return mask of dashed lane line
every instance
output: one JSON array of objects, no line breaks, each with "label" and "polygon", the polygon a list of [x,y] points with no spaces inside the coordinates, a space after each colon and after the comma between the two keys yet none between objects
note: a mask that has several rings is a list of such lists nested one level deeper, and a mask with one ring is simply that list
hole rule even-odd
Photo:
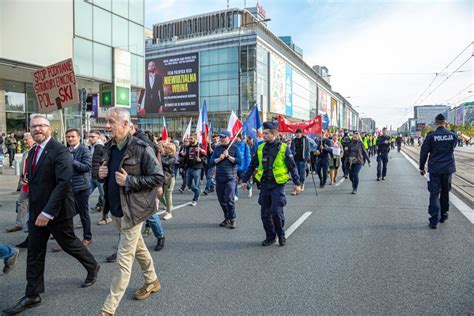
[{"label": "dashed lane line", "polygon": [[[192,202],[189,202],[173,207],[172,210],[173,211],[186,206],[191,205]],[[156,214],[160,215],[164,214],[166,213],[165,209],[164,211],[161,211]]]},{"label": "dashed lane line", "polygon": [[[454,193],[450,192],[449,194],[450,202],[468,219],[473,225],[474,223],[474,210],[472,209],[465,203],[454,194]],[[419,170],[419,166],[418,165],[415,161],[402,151],[402,155],[418,170]]]},{"label": "dashed lane line", "polygon": [[302,216],[297,219],[286,231],[286,238],[290,237],[297,228],[302,225],[305,220],[313,213],[311,212],[305,212]]}]

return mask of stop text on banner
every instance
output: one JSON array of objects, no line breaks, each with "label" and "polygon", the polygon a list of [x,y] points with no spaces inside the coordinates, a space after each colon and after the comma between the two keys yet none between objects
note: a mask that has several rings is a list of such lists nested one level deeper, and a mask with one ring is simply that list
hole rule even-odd
[{"label": "stop text on banner", "polygon": [[38,112],[43,113],[49,113],[56,110],[60,110],[66,107],[78,104],[79,102],[79,98],[76,86],[76,79],[74,71],[73,60],[71,58],[38,70],[33,73],[34,83],[34,89],[38,103]]}]

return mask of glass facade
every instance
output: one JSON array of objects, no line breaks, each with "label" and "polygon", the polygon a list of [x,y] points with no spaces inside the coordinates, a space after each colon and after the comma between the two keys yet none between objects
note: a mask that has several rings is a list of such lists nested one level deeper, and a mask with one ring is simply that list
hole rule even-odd
[{"label": "glass facade", "polygon": [[117,47],[132,53],[131,72],[131,86],[143,87],[144,81],[143,77],[144,73],[143,67],[144,59],[144,0],[74,0],[74,61],[76,74],[82,76],[110,82],[113,78],[113,48]]},{"label": "glass facade", "polygon": [[224,112],[237,111],[238,105],[239,91],[238,74],[239,76],[238,63],[238,47],[229,47],[217,49],[201,51],[199,61],[200,59],[200,105],[205,99],[207,103],[208,111],[213,112]]}]

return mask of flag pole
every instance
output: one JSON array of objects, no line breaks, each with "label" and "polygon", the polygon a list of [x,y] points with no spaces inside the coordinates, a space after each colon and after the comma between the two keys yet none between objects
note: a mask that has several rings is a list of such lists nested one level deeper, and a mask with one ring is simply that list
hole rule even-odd
[{"label": "flag pole", "polygon": [[238,132],[237,132],[233,138],[233,139],[229,145],[228,148],[230,148],[233,144],[234,143],[236,138],[238,134],[242,131],[243,127],[241,127]]}]

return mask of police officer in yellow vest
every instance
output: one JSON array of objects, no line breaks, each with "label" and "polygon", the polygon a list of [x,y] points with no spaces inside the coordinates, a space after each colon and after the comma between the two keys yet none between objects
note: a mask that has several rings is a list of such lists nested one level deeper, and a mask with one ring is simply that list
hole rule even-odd
[{"label": "police officer in yellow vest", "polygon": [[290,172],[294,183],[296,192],[301,192],[300,180],[294,158],[288,145],[278,140],[277,124],[273,122],[263,122],[263,136],[264,142],[259,145],[257,152],[252,158],[250,165],[242,177],[242,189],[246,189],[246,184],[249,179],[257,168],[255,177],[261,184],[259,200],[261,207],[261,217],[266,234],[266,239],[262,242],[262,246],[269,246],[276,242],[276,237],[278,237],[280,246],[284,246],[286,242],[284,227],[285,221],[284,213],[283,209],[287,202],[284,189],[286,183],[289,179],[288,172]]}]

